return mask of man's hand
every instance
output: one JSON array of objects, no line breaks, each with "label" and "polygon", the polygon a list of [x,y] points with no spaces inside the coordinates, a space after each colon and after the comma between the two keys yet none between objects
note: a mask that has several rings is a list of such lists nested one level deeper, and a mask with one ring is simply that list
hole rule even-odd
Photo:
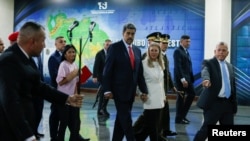
[{"label": "man's hand", "polygon": [[111,93],[106,93],[108,94],[104,94],[105,99],[113,99],[113,94]]},{"label": "man's hand", "polygon": [[211,85],[211,84],[210,80],[205,80],[202,82],[202,86],[206,88],[210,87]]},{"label": "man's hand", "polygon": [[184,88],[187,88],[188,86],[188,82],[186,80],[182,82]]},{"label": "man's hand", "polygon": [[177,91],[176,87],[173,87],[172,89],[175,94]]},{"label": "man's hand", "polygon": [[97,78],[92,78],[93,83],[97,83],[98,82]]},{"label": "man's hand", "polygon": [[146,102],[148,98],[147,94],[142,94],[141,93],[140,98],[142,101],[142,102]]},{"label": "man's hand", "polygon": [[78,95],[80,94],[73,94],[75,95],[70,95],[68,98],[66,103],[70,105],[71,106],[75,107],[79,107],[80,108],[81,107],[83,103],[84,95],[82,94]]}]

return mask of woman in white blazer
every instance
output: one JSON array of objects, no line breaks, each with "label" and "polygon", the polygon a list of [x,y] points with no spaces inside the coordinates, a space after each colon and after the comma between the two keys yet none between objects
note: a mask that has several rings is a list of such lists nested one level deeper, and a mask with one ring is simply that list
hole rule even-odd
[{"label": "woman in white blazer", "polygon": [[165,95],[164,86],[164,77],[163,71],[165,67],[164,64],[160,47],[161,46],[157,43],[151,43],[149,47],[148,46],[147,58],[143,60],[143,72],[147,87],[148,87],[148,92],[147,99],[143,104],[144,112],[143,110],[144,121],[143,128],[137,133],[135,135],[137,141],[145,141],[145,140],[149,135],[150,141],[158,141],[158,133],[157,129],[160,115],[160,111],[164,106]]}]

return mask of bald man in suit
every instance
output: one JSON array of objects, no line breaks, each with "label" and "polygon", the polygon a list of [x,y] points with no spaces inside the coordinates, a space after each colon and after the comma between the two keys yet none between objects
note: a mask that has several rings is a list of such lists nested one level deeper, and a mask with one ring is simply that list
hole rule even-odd
[{"label": "bald man in suit", "polygon": [[70,96],[64,93],[60,92],[41,81],[40,74],[32,57],[39,56],[41,52],[45,46],[45,41],[46,37],[44,27],[37,23],[33,22],[26,22],[21,28],[18,37],[17,43],[8,48],[0,57],[0,125],[0,134],[1,140],[6,141],[36,141],[35,132],[36,132],[35,121],[35,114],[34,107],[32,99],[34,96],[38,96],[48,101],[56,103],[62,105],[69,104],[76,107],[81,107],[83,98],[83,95],[78,95]]},{"label": "bald man in suit", "polygon": [[[194,137],[194,141],[205,141],[208,135],[207,131],[208,125],[215,125],[219,121],[219,125],[234,125],[234,116],[237,111],[236,91],[235,82],[235,76],[233,66],[228,62],[224,59],[228,56],[229,51],[228,50],[228,46],[225,42],[220,42],[216,47],[214,54],[215,54],[213,58],[206,60],[204,60],[202,70],[202,84],[204,88],[203,92],[200,96],[197,102],[197,106],[203,109],[204,122],[200,129]],[[225,69],[225,75],[223,75],[224,71],[223,71],[223,64]],[[229,80],[228,84],[227,81],[224,81],[223,82],[224,78]],[[226,93],[229,89],[228,94]]]}]

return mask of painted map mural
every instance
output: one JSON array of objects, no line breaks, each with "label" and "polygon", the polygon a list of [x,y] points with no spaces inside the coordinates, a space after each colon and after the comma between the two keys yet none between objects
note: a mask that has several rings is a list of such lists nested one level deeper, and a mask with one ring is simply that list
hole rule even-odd
[{"label": "painted map mural", "polygon": [[[95,54],[102,48],[104,40],[108,38],[114,42],[122,39],[122,29],[124,24],[130,22],[136,25],[137,29],[134,44],[141,49],[142,53],[146,51],[147,47],[147,43],[146,36],[150,33],[158,31],[171,36],[167,53],[170,63],[170,71],[173,72],[173,52],[175,48],[179,46],[179,40],[182,34],[187,34],[191,36],[191,43],[190,52],[193,63],[193,68],[196,80],[195,84],[197,87],[200,83],[200,74],[201,64],[204,54],[204,0],[193,0],[189,1],[181,0],[157,0],[153,1],[147,0],[109,0],[105,1],[89,0],[47,0],[43,1],[37,0],[23,0],[15,2],[15,29],[18,30],[23,23],[27,21],[35,21],[41,24],[45,27],[47,36],[46,43],[46,47],[43,52],[44,70],[44,75],[49,83],[49,77],[47,65],[48,58],[55,49],[54,42],[55,38],[60,35],[64,36],[67,40],[67,43],[70,43],[68,29],[75,21],[79,21],[79,25],[72,30],[72,44],[76,46],[79,54],[80,47],[82,49],[81,66],[87,65],[92,72]],[[89,36],[89,25],[93,20],[96,24],[93,33],[92,43],[88,38]],[[83,87],[97,87],[92,83],[91,79]],[[77,57],[77,64],[79,60]]]}]

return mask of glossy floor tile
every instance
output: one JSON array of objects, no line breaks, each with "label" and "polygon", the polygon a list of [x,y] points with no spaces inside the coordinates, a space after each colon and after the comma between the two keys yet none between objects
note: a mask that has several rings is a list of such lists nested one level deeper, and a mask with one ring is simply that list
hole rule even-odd
[{"label": "glossy floor tile", "polygon": [[[114,106],[113,100],[110,100],[108,107],[108,111],[111,113],[110,118],[98,118],[96,111],[97,107],[93,109],[92,107],[95,100],[95,93],[85,93],[85,98],[84,103],[81,109],[81,130],[80,132],[83,137],[92,139],[90,141],[111,141],[114,124],[114,121],[116,113],[116,110]],[[202,110],[196,107],[196,102],[194,101],[188,114],[187,118],[191,121],[190,124],[186,125],[179,124],[175,124],[174,120],[175,114],[175,99],[170,99],[169,102],[170,106],[171,126],[171,130],[176,131],[179,135],[172,137],[168,137],[168,141],[193,141],[194,136],[197,131],[200,127],[203,120]],[[235,124],[250,124],[250,106],[239,106],[238,112],[235,118]],[[50,141],[49,134],[49,130],[48,119],[50,111],[50,103],[46,102],[45,103],[43,117],[43,125],[44,129],[45,137],[40,140],[43,141]],[[132,116],[134,122],[142,112],[142,104],[138,97],[134,104],[132,113],[133,117]],[[68,141],[69,130],[66,134],[65,141]],[[146,140],[149,141],[149,139]]]}]

